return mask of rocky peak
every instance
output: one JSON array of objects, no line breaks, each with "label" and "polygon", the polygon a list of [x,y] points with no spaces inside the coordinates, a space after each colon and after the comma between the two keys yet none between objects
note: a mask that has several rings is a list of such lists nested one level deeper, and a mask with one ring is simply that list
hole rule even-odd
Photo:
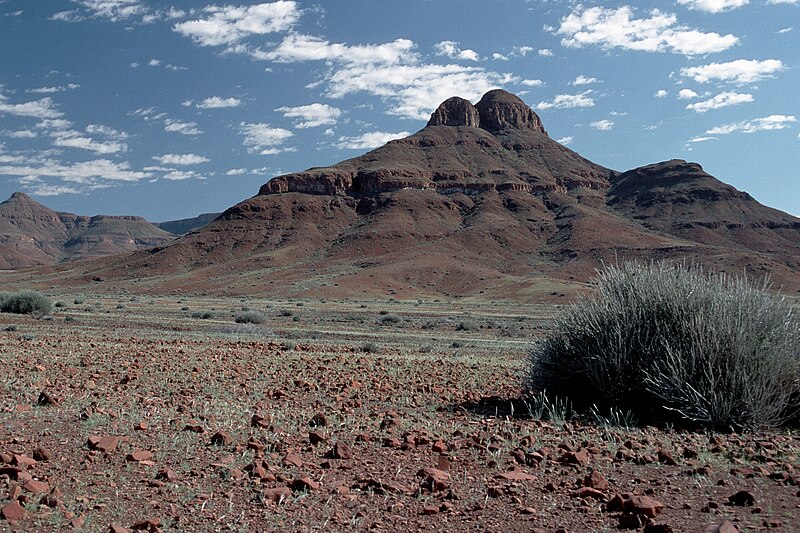
[{"label": "rocky peak", "polygon": [[437,108],[432,115],[427,125],[430,126],[463,126],[480,127],[480,119],[478,111],[472,103],[465,99],[455,96],[448,99]]},{"label": "rocky peak", "polygon": [[530,129],[542,133],[546,133],[539,117],[518,97],[504,90],[496,89],[486,93],[475,106],[479,113],[480,119],[480,128],[493,132],[509,127],[520,129]]},{"label": "rocky peak", "polygon": [[475,106],[468,101],[459,97],[451,97],[440,105],[432,115],[427,126],[467,126],[480,128],[493,133],[509,127],[519,129],[527,129],[546,134],[539,117],[518,97],[506,91],[498,89],[487,92]]},{"label": "rocky peak", "polygon": [[7,201],[24,202],[33,202],[33,200],[26,194],[22,192],[14,192],[9,198]]}]

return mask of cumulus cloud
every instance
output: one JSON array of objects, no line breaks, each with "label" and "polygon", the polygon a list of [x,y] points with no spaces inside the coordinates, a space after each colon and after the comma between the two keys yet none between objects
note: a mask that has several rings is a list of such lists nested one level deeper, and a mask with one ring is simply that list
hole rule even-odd
[{"label": "cumulus cloud", "polygon": [[780,60],[771,59],[762,61],[741,59],[724,63],[713,63],[694,67],[682,68],[680,72],[682,76],[691,78],[698,83],[706,83],[714,81],[730,82],[740,84],[744,84],[756,82],[772,76],[785,68]]},{"label": "cumulus cloud", "polygon": [[718,13],[741,7],[749,3],[749,0],[678,0],[678,4],[685,5],[690,9],[702,11],[710,13]]},{"label": "cumulus cloud", "polygon": [[710,99],[693,103],[686,106],[686,109],[694,110],[699,113],[704,113],[711,110],[743,103],[753,102],[754,98],[751,94],[731,92],[723,92]]},{"label": "cumulus cloud", "polygon": [[411,134],[406,131],[392,133],[377,131],[361,134],[363,135],[352,137],[340,137],[335,146],[342,149],[372,149],[382,146],[392,140],[406,137]]},{"label": "cumulus cloud", "polygon": [[546,57],[551,57],[555,54],[549,49],[541,49],[537,52],[539,56]]},{"label": "cumulus cloud", "polygon": [[678,93],[678,98],[681,99],[687,99],[698,98],[699,94],[694,91],[693,90],[684,88],[685,89],[681,89]]},{"label": "cumulus cloud", "polygon": [[127,150],[127,144],[114,141],[107,142],[97,141],[74,130],[59,130],[51,133],[54,146],[79,149],[90,151],[100,154],[111,154]]},{"label": "cumulus cloud", "polygon": [[196,122],[185,122],[175,119],[165,119],[165,131],[179,133],[183,135],[198,135],[203,133],[197,126]]},{"label": "cumulus cloud", "polygon": [[228,108],[239,107],[241,104],[241,100],[233,97],[225,98],[214,96],[206,99],[196,105],[197,108],[206,109]]},{"label": "cumulus cloud", "polygon": [[35,94],[51,94],[79,88],[80,84],[70,83],[62,86],[48,86],[30,89],[28,89],[24,92]]},{"label": "cumulus cloud", "polygon": [[183,166],[194,165],[204,163],[209,161],[209,159],[203,156],[194,154],[174,154],[171,153],[153,157],[153,159],[164,165],[172,165]]},{"label": "cumulus cloud", "polygon": [[529,87],[542,87],[546,84],[543,80],[537,79],[524,79],[519,82],[522,85]]},{"label": "cumulus cloud", "polygon": [[606,119],[595,121],[590,123],[590,126],[595,129],[602,131],[606,131],[611,130],[614,126],[614,122]]},{"label": "cumulus cloud", "polygon": [[320,37],[302,34],[289,34],[274,49],[268,52],[253,52],[254,58],[285,63],[290,63],[306,61],[330,61],[335,60],[344,62],[348,64],[394,64],[411,61],[416,57],[413,52],[415,45],[413,41],[406,39],[400,39],[387,43],[371,45],[349,45],[341,43],[332,43]]},{"label": "cumulus cloud", "polygon": [[321,126],[326,125],[335,125],[342,113],[341,109],[325,104],[317,103],[294,107],[283,106],[274,110],[282,113],[285,117],[299,120],[294,123],[295,127],[301,129]]},{"label": "cumulus cloud", "polygon": [[456,59],[474,61],[479,61],[480,57],[474,50],[468,49],[463,50],[459,47],[459,43],[454,41],[442,41],[433,46],[438,56],[446,56],[452,59]]},{"label": "cumulus cloud", "polygon": [[63,116],[61,112],[56,109],[52,100],[49,96],[39,100],[15,104],[10,104],[4,96],[0,95],[0,114],[4,113],[24,117],[31,117],[43,119],[51,119]]},{"label": "cumulus cloud", "polygon": [[545,101],[539,102],[536,106],[536,108],[541,110],[553,108],[559,109],[572,108],[591,107],[595,105],[594,99],[589,96],[593,91],[589,90],[579,94],[562,94],[558,95],[551,101]]},{"label": "cumulus cloud", "polygon": [[126,133],[107,126],[98,124],[89,124],[85,129],[86,133],[101,135],[109,138],[118,139],[124,139],[128,138],[128,134]]},{"label": "cumulus cloud", "polygon": [[668,96],[668,92],[666,90],[662,89],[660,89],[653,95],[658,98],[663,98],[667,96]]},{"label": "cumulus cloud", "polygon": [[576,86],[587,85],[597,83],[600,81],[594,77],[589,77],[582,75],[578,75],[569,85]]},{"label": "cumulus cloud", "polygon": [[85,186],[90,189],[106,186],[109,181],[135,182],[147,178],[153,177],[152,173],[131,170],[128,162],[116,163],[106,159],[101,159],[69,164],[46,159],[40,160],[35,159],[10,165],[0,165],[0,175],[17,176],[29,183],[37,182],[43,178],[56,178],[64,182]]},{"label": "cumulus cloud", "polygon": [[[135,16],[144,14],[147,10],[140,0],[72,0],[76,3],[88,10],[93,17],[105,18],[115,22]],[[70,12],[61,12],[65,14]]]},{"label": "cumulus cloud", "polygon": [[710,135],[721,135],[735,133],[754,133],[760,131],[779,130],[789,128],[791,124],[797,122],[796,117],[791,115],[769,115],[771,116],[761,118],[718,126],[707,130],[706,133]]},{"label": "cumulus cloud", "polygon": [[574,138],[573,136],[566,136],[556,140],[559,143],[566,146],[567,145],[571,144],[573,142]]},{"label": "cumulus cloud", "polygon": [[688,140],[687,143],[695,143],[706,142],[712,140],[717,140],[717,138],[716,137],[706,136],[699,136]]},{"label": "cumulus cloud", "polygon": [[281,152],[286,151],[286,149],[275,148],[295,135],[290,131],[285,129],[272,127],[266,123],[251,123],[241,122],[239,131],[245,138],[243,142],[244,146],[248,147],[248,151],[252,153],[258,153],[262,155],[274,155]]},{"label": "cumulus cloud", "polygon": [[0,132],[3,135],[12,138],[22,139],[25,138],[35,138],[38,136],[36,132],[31,130],[17,130],[15,131],[4,131]]},{"label": "cumulus cloud", "polygon": [[226,177],[227,176],[234,176],[243,175],[247,173],[249,171],[245,168],[233,168],[235,169],[230,169],[225,172]]},{"label": "cumulus cloud", "polygon": [[578,48],[591,45],[597,45],[607,49],[616,48],[649,52],[672,52],[690,56],[718,52],[728,49],[738,42],[738,38],[730,34],[723,36],[713,32],[707,33],[678,24],[676,15],[655,9],[649,12],[649,18],[634,18],[634,10],[629,6],[614,8],[595,7],[587,8],[579,4],[569,15],[563,18],[555,34],[564,36],[561,42],[564,47]]},{"label": "cumulus cloud", "polygon": [[248,6],[209,6],[204,9],[206,17],[176,24],[173,29],[202,46],[234,45],[250,35],[261,35],[289,30],[300,18],[300,9],[295,1],[280,0],[272,3],[264,3]]}]

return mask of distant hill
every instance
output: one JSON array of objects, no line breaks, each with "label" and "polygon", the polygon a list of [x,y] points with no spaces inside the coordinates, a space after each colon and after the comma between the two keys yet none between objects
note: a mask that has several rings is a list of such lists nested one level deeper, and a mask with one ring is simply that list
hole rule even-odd
[{"label": "distant hill", "polygon": [[196,217],[171,221],[162,222],[154,224],[161,229],[175,235],[183,235],[206,225],[216,219],[221,213],[205,213]]},{"label": "distant hill", "polygon": [[176,237],[158,228],[141,217],[131,216],[109,216],[101,215],[89,217],[54,211],[35,201],[25,194],[17,191],[5,202],[0,203],[0,269],[13,269],[52,264],[63,261],[123,253],[168,243]]},{"label": "distant hill", "polygon": [[[701,261],[713,269],[768,276],[791,292],[800,290],[800,219],[763,205],[703,171],[698,164],[675,159],[621,173],[592,162],[550,138],[537,115],[519,98],[500,89],[487,93],[476,105],[455,96],[441,104],[423,130],[336,165],[276,177],[263,185],[257,195],[228,209],[211,223],[167,245],[122,257],[108,258],[68,273],[75,285],[98,277],[113,283],[146,279],[147,290],[192,290],[217,293],[347,297],[386,295],[409,298],[427,296],[522,299],[557,297],[563,292],[580,289],[604,261],[669,259]],[[68,274],[55,270],[47,282]]]}]

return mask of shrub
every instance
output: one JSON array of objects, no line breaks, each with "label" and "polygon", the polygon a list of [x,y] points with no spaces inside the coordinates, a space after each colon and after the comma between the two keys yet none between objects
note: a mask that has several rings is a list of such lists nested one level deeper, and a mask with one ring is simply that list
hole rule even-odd
[{"label": "shrub", "polygon": [[7,313],[26,314],[40,314],[45,315],[51,311],[52,307],[52,302],[47,298],[37,291],[27,290],[23,290],[15,293],[0,293],[0,311]]},{"label": "shrub", "polygon": [[263,324],[267,321],[267,317],[261,312],[253,310],[245,311],[235,316],[235,323],[246,324]]},{"label": "shrub", "polygon": [[368,342],[361,347],[361,351],[365,353],[376,353],[378,352],[380,348],[379,347],[376,343],[372,342]]},{"label": "shrub", "polygon": [[629,412],[642,423],[662,422],[699,424],[715,430],[764,428],[781,426],[796,415],[800,398],[800,322],[788,302],[768,294],[766,285],[757,286],[745,279],[721,274],[705,274],[700,266],[631,263],[605,268],[597,275],[595,296],[579,300],[556,319],[553,333],[531,351],[524,385],[529,396],[546,391],[552,397],[568,398],[578,412],[615,409]]},{"label": "shrub", "polygon": [[401,316],[394,314],[385,314],[387,315],[382,315],[380,319],[379,319],[382,324],[399,324],[402,320]]},{"label": "shrub", "polygon": [[213,313],[209,311],[195,311],[191,313],[191,317],[193,318],[204,319],[209,319],[214,318],[214,313]]}]

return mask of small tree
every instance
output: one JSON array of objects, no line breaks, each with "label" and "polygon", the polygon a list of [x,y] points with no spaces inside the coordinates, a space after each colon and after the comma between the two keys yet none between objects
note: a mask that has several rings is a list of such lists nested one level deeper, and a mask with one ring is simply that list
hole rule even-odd
[{"label": "small tree", "polygon": [[633,412],[642,423],[664,420],[695,423],[714,429],[777,427],[796,416],[800,397],[800,321],[789,303],[743,278],[719,274],[707,274],[698,266],[629,263],[605,268],[597,276],[595,294],[572,305],[557,319],[553,333],[531,351],[525,381],[526,392],[533,395],[544,391],[551,396],[568,398],[577,411],[614,408]]}]

